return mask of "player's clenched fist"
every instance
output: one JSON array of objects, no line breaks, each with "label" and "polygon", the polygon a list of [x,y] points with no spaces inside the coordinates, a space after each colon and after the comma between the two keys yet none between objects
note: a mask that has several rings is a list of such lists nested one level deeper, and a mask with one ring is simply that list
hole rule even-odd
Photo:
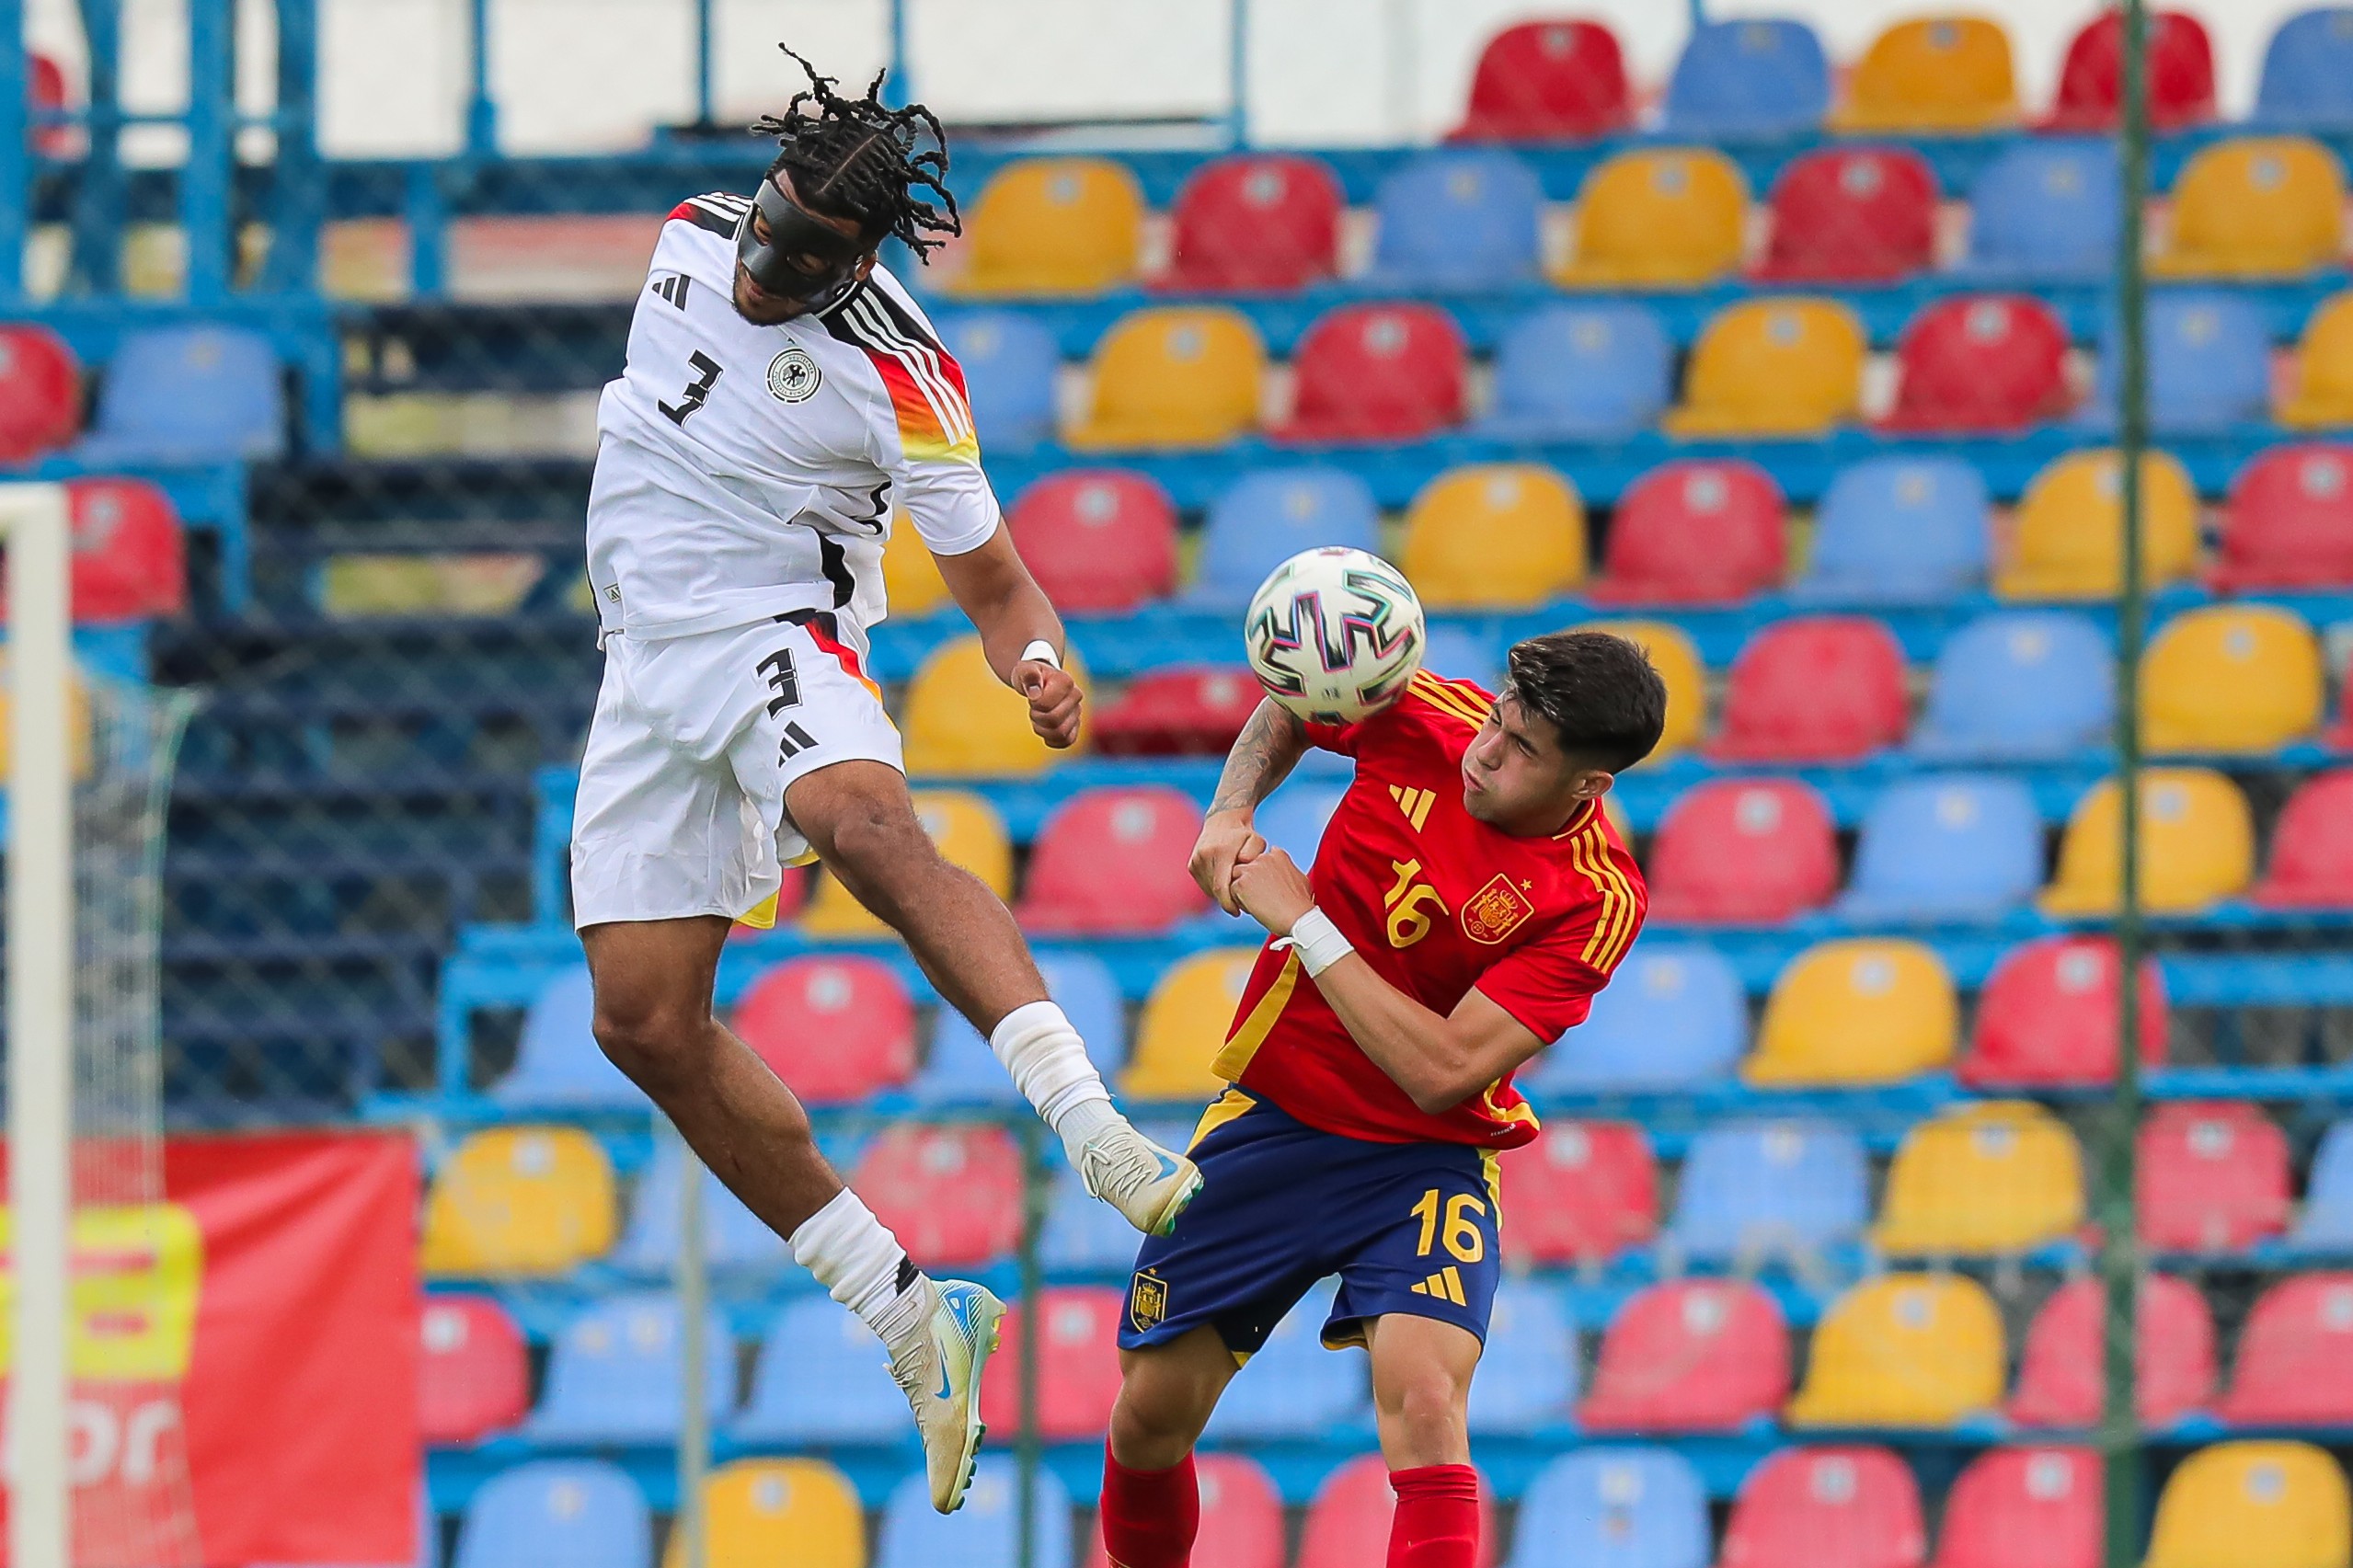
[{"label": "player's clenched fist", "polygon": [[1236,868],[1230,882],[1233,895],[1241,909],[1265,926],[1271,934],[1288,935],[1298,920],[1314,906],[1314,896],[1309,879],[1283,850],[1274,849],[1258,854]]},{"label": "player's clenched fist", "polygon": [[1014,666],[1012,685],[1027,699],[1034,730],[1050,748],[1066,749],[1075,743],[1079,731],[1084,694],[1070,673],[1040,659],[1029,659]]},{"label": "player's clenched fist", "polygon": [[1206,819],[1188,863],[1189,873],[1199,887],[1228,913],[1242,912],[1230,887],[1237,865],[1246,864],[1266,852],[1266,842],[1252,828],[1247,814],[1213,811]]}]

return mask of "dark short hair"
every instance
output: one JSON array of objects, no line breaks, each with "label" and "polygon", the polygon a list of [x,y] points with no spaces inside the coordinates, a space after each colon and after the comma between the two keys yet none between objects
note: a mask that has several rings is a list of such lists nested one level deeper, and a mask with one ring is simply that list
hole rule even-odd
[{"label": "dark short hair", "polygon": [[1509,648],[1504,692],[1554,726],[1564,750],[1580,761],[1613,773],[1629,768],[1651,753],[1663,735],[1667,705],[1667,686],[1642,647],[1621,636],[1594,631],[1564,631],[1526,638]]}]

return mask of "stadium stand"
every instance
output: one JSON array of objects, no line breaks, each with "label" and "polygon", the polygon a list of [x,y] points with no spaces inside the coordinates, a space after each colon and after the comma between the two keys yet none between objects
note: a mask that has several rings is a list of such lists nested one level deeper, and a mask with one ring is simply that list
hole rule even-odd
[{"label": "stadium stand", "polygon": [[2303,1568],[2340,1561],[2353,1551],[2351,1515],[2345,1475],[2324,1450],[2299,1442],[2244,1441],[2221,1443],[2190,1455],[2169,1477],[2158,1503],[2148,1562],[2152,1568],[2198,1568],[2205,1563],[2244,1563],[2250,1568]]},{"label": "stadium stand", "polygon": [[1931,947],[1903,939],[1850,939],[1828,943],[1810,950],[1781,975],[1768,999],[1754,1053],[1743,1065],[1743,1074],[1752,1084],[1854,1083],[1887,1082],[1941,1067],[1952,1059],[1957,1034],[1957,1002],[1949,973]]},{"label": "stadium stand", "polygon": [[1608,1325],[1586,1398],[1578,1412],[1579,1424],[1590,1431],[1659,1433],[1739,1431],[1773,1417],[1788,1395],[1791,1375],[1788,1333],[1780,1307],[1753,1283],[1690,1279],[1649,1287],[1628,1300]]},{"label": "stadium stand", "polygon": [[1994,1448],[1969,1463],[1949,1488],[1934,1568],[2090,1568],[2098,1562],[2102,1542],[2104,1481],[2095,1455],[2083,1448]]},{"label": "stadium stand", "polygon": [[1300,443],[1408,441],[1419,440],[1463,421],[1465,406],[1466,356],[1459,329],[1447,313],[1428,304],[1383,303],[1340,307],[1308,327],[1293,356],[1293,405],[1291,418],[1268,432],[1277,441]]},{"label": "stadium stand", "polygon": [[2233,483],[2224,511],[2220,552],[2209,578],[2218,590],[2322,588],[2353,583],[2353,550],[2347,546],[2348,522],[2353,522],[2353,455],[2338,445],[2314,444],[2273,448],[2246,465]]},{"label": "stadium stand", "polygon": [[1606,26],[1583,19],[1522,23],[1506,28],[1490,40],[1479,58],[1471,86],[1468,113],[1454,135],[1461,140],[1528,141],[1597,136],[1626,126],[1632,107],[1619,40]]},{"label": "stadium stand", "polygon": [[1750,274],[1761,280],[1784,284],[1887,282],[1926,269],[1933,262],[1938,191],[1934,173],[1921,155],[1902,148],[1830,148],[1796,158],[1782,170],[1769,196],[1771,231],[1767,250]]},{"label": "stadium stand", "polygon": [[1617,1562],[1631,1568],[1703,1568],[1711,1560],[1706,1494],[1688,1462],[1668,1449],[1633,1446],[1602,1445],[1581,1448],[1551,1460],[1529,1486],[1521,1502],[1514,1551],[1508,1568],[1557,1568],[1586,1562]]},{"label": "stadium stand", "polygon": [[1007,523],[1026,561],[1034,561],[1033,574],[1058,607],[1073,612],[1118,613],[1172,593],[1176,579],[1177,521],[1167,497],[1150,479],[1121,471],[1082,471],[1051,475],[1027,488],[1007,512]]},{"label": "stadium stand", "polygon": [[420,1314],[419,1425],[428,1445],[464,1446],[521,1423],[530,1408],[529,1371],[525,1344],[519,1326],[494,1299],[468,1296],[446,1296],[429,1299]]},{"label": "stadium stand", "polygon": [[1585,523],[1581,500],[1565,478],[1540,465],[1512,464],[1461,468],[1438,477],[1416,498],[1406,521],[1400,563],[1427,605],[1440,610],[1524,609],[1548,601],[1583,579],[1586,559]]},{"label": "stadium stand", "polygon": [[2014,121],[2020,113],[2009,37],[1998,22],[1981,17],[1943,16],[1899,21],[1877,36],[1854,66],[1845,85],[1845,97],[1832,118],[1840,129],[1860,132],[1953,132],[1987,131]]},{"label": "stadium stand", "polygon": [[1737,303],[1710,318],[1693,352],[1682,405],[1666,414],[1661,424],[1670,434],[1691,438],[1817,438],[1855,415],[1859,403],[1866,342],[1860,322],[1845,305],[1820,299],[1776,297]]},{"label": "stadium stand", "polygon": [[1154,282],[1158,287],[1188,292],[1285,292],[1303,288],[1336,273],[1344,199],[1331,173],[1320,160],[1300,155],[1252,155],[1209,162],[1188,177],[1173,205],[1170,266]]},{"label": "stadium stand", "polygon": [[964,293],[993,295],[1091,293],[1131,280],[1139,270],[1144,212],[1143,197],[1131,172],[1116,159],[1061,156],[1015,163],[988,182],[970,216],[969,258],[956,286]]},{"label": "stadium stand", "polygon": [[83,367],[69,346],[52,330],[24,323],[0,326],[0,460],[13,464],[27,463],[66,445],[81,432]]},{"label": "stadium stand", "polygon": [[[2148,111],[2152,125],[2171,130],[2210,118],[2216,112],[2212,41],[2197,17],[2183,11],[2153,11],[2150,17],[2146,61]],[[2124,39],[2121,18],[2111,11],[2094,17],[2078,31],[2067,48],[2049,130],[2112,130],[2120,111]]]},{"label": "stadium stand", "polygon": [[1987,1288],[1963,1275],[1890,1274],[1865,1281],[1834,1300],[1815,1330],[1805,1382],[1788,1405],[1788,1418],[1796,1426],[1906,1428],[1945,1426],[1995,1409],[2001,1404],[2003,1367],[2003,1329],[1998,1308]]},{"label": "stadium stand", "polygon": [[[2005,1410],[2011,1419],[2023,1427],[2090,1429],[2101,1419],[2101,1300],[2098,1282],[2078,1278],[2062,1285],[2040,1306],[2026,1332],[2014,1389]],[[2210,1310],[2196,1286],[2173,1275],[2144,1275],[2137,1298],[2136,1407],[2144,1425],[2164,1427],[2187,1413],[2210,1405],[2217,1384],[2217,1332]]]},{"label": "stadium stand", "polygon": [[599,1142],[572,1127],[524,1127],[488,1129],[468,1135],[433,1175],[423,1222],[422,1266],[428,1274],[491,1276],[559,1274],[607,1252],[614,1242],[616,1199],[612,1164]]},{"label": "stadium stand", "polygon": [[[722,1567],[785,1560],[808,1563],[810,1568],[863,1568],[867,1561],[866,1521],[860,1502],[845,1477],[832,1464],[817,1459],[741,1459],[716,1470],[706,1483],[703,1498],[707,1561]],[[663,1568],[684,1568],[683,1534],[672,1532]]]},{"label": "stadium stand", "polygon": [[1764,470],[1749,463],[1693,460],[1665,464],[1647,475],[1620,498],[1604,546],[1602,574],[1591,591],[1602,602],[1660,605],[1734,601],[1777,587],[1785,570],[1785,501],[1778,486]]},{"label": "stadium stand", "polygon": [[1603,160],[1587,177],[1578,195],[1570,258],[1552,280],[1568,289],[1689,287],[1712,282],[1736,270],[1745,249],[1744,222],[1749,195],[1746,177],[1730,157],[1706,147],[1633,150]]},{"label": "stadium stand", "polygon": [[1498,1161],[1501,1200],[1514,1217],[1503,1234],[1506,1258],[1538,1265],[1604,1262],[1651,1239],[1658,1222],[1658,1165],[1642,1127],[1623,1122],[1555,1120],[1531,1143],[1505,1152]]},{"label": "stadium stand", "polygon": [[1670,79],[1661,109],[1662,128],[1670,134],[1685,137],[1745,139],[1793,134],[1819,128],[1829,109],[1831,71],[1819,37],[1803,21],[1772,18],[1742,19],[1696,24],[1686,41]]},{"label": "stadium stand", "polygon": [[1696,1262],[1749,1265],[1777,1257],[1802,1264],[1827,1262],[1836,1250],[1860,1239],[1867,1218],[1869,1169],[1864,1148],[1851,1127],[1831,1120],[1789,1120],[1720,1123],[1693,1136],[1679,1173],[1676,1210],[1663,1239],[1675,1252]]},{"label": "stadium stand", "polygon": [[1886,1448],[1838,1447],[1784,1450],[1773,1456],[1743,1482],[1726,1529],[1721,1562],[1725,1568],[1798,1568],[1802,1564],[1841,1568],[1912,1568],[1924,1558],[1926,1537],[1917,1484],[1900,1457]]},{"label": "stadium stand", "polygon": [[625,1470],[600,1459],[544,1459],[522,1464],[495,1476],[468,1504],[454,1568],[519,1568],[524,1563],[559,1562],[585,1568],[652,1568],[652,1521],[644,1495]]}]

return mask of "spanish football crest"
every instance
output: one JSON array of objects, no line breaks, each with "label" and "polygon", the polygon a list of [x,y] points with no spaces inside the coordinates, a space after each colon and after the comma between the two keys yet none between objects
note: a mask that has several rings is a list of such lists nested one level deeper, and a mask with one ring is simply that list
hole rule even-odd
[{"label": "spanish football crest", "polygon": [[1136,1333],[1145,1333],[1159,1325],[1167,1314],[1168,1287],[1165,1281],[1148,1270],[1138,1272],[1133,1276],[1129,1310],[1131,1326]]},{"label": "spanish football crest", "polygon": [[1534,913],[1534,907],[1521,887],[1506,874],[1499,873],[1462,906],[1461,921],[1466,936],[1484,944],[1498,944]]}]

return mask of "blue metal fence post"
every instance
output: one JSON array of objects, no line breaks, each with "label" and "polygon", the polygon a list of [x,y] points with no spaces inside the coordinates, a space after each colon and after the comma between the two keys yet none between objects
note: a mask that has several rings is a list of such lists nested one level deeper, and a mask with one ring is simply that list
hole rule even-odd
[{"label": "blue metal fence post", "polygon": [[234,267],[232,207],[235,154],[235,40],[234,0],[191,0],[189,6],[189,91],[188,112],[188,155],[180,185],[180,212],[187,253],[187,294],[191,303],[214,305],[229,295]]},{"label": "blue metal fence post", "polygon": [[490,90],[489,16],[490,0],[469,0],[470,86],[465,125],[465,149],[470,155],[482,158],[495,155],[497,144],[497,108]]},{"label": "blue metal fence post", "polygon": [[318,64],[316,0],[277,0],[278,46],[274,165],[270,209],[271,234],[269,273],[271,287],[281,292],[306,293],[316,289],[318,251],[325,217],[325,169],[318,152],[315,114]]},{"label": "blue metal fence post", "polygon": [[24,40],[23,0],[0,0],[0,305],[14,305],[23,299],[23,258],[30,231],[31,174],[27,106],[28,67]]},{"label": "blue metal fence post", "polygon": [[695,0],[696,94],[696,124],[708,127],[715,123],[713,57],[715,45],[715,0]]},{"label": "blue metal fence post", "polygon": [[882,98],[888,107],[901,108],[913,100],[909,30],[911,0],[889,0],[890,40],[889,70]]},{"label": "blue metal fence post", "polygon": [[75,191],[72,216],[74,264],[85,287],[97,293],[110,293],[121,290],[123,232],[128,221],[120,142],[121,108],[120,94],[121,0],[81,0],[80,11],[87,52],[86,148]]},{"label": "blue metal fence post", "polygon": [[1230,29],[1228,66],[1229,96],[1226,132],[1229,145],[1237,148],[1246,147],[1250,141],[1248,97],[1249,83],[1249,0],[1230,0],[1229,12]]}]

